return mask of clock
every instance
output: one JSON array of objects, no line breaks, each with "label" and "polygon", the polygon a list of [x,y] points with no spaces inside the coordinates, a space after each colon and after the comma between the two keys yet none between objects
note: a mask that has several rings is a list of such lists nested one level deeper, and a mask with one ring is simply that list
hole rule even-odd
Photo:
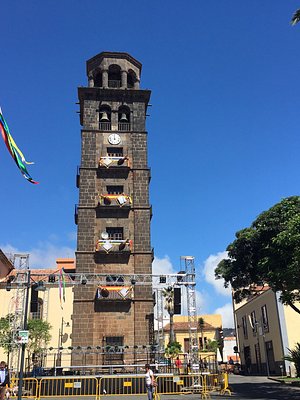
[{"label": "clock", "polygon": [[120,143],[121,142],[121,138],[118,134],[114,133],[108,136],[108,142],[113,145],[116,145]]}]

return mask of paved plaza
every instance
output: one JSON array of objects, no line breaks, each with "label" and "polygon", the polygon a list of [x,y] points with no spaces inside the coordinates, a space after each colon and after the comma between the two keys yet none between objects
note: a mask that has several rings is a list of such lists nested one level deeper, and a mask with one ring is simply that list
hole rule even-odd
[{"label": "paved plaza", "polygon": [[[228,399],[257,400],[300,400],[300,388],[289,386],[291,385],[284,385],[265,377],[230,375],[229,382],[233,390],[232,396],[227,395],[221,396],[217,394],[215,395],[210,395],[212,400]],[[198,400],[201,398],[200,394],[185,394],[181,395],[161,395],[161,400]],[[118,400],[116,399],[127,400],[131,399],[136,400],[147,400],[147,395],[139,396],[117,396],[101,396],[101,399]],[[85,400],[94,400],[94,397],[80,397]],[[59,400],[66,400],[71,398],[63,397],[65,398],[60,397]],[[48,396],[47,400],[51,400]]]}]

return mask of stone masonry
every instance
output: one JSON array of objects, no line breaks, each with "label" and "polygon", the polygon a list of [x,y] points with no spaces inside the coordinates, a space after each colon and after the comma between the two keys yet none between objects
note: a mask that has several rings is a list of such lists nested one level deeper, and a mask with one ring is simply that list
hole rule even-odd
[{"label": "stone masonry", "polygon": [[[81,161],[78,180],[79,194],[79,203],[77,209],[77,223],[78,227],[76,261],[76,272],[82,274],[93,273],[106,274],[109,278],[124,274],[151,274],[153,255],[150,240],[151,207],[149,203],[149,190],[150,172],[147,162],[147,133],[145,129],[146,112],[151,92],[140,88],[141,64],[127,53],[118,53],[102,52],[87,62],[88,87],[79,87],[78,92],[80,108],[81,138]],[[78,285],[74,287],[74,298],[72,344],[74,348],[81,347],[103,347],[115,342],[132,349],[150,343],[153,338],[153,326],[149,321],[153,320],[153,302],[151,286],[139,286],[132,283],[132,295],[130,299],[97,298],[97,285]],[[118,239],[131,241],[131,250],[118,248],[107,251],[96,246],[104,232],[108,232],[110,240],[118,235]],[[105,195],[110,190],[125,194],[131,197],[133,203],[122,207],[118,205],[104,204],[99,201],[99,195]],[[84,357],[84,362],[89,365],[116,363],[116,359],[110,360],[102,349],[101,357],[92,352]],[[122,154],[125,161],[120,165],[104,166],[99,164],[100,158]],[[75,351],[72,358],[72,365],[82,365],[83,357]],[[116,144],[110,142],[111,133],[119,135],[120,142]],[[139,361],[127,355],[121,362],[131,363]]]}]

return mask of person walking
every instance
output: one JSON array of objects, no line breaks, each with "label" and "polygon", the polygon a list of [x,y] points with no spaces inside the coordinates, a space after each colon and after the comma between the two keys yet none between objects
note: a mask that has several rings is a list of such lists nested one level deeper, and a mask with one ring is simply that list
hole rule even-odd
[{"label": "person walking", "polygon": [[178,356],[175,361],[175,365],[177,373],[180,374],[182,365],[182,363],[181,361]]},{"label": "person walking", "polygon": [[147,391],[148,400],[153,400],[153,396],[154,378],[154,374],[152,370],[151,371],[150,366],[151,365],[147,364],[145,366],[146,371],[145,378],[146,389]]},{"label": "person walking", "polygon": [[6,387],[10,385],[9,372],[6,365],[5,361],[1,361],[0,364],[0,400],[4,400],[5,398],[6,391]]}]

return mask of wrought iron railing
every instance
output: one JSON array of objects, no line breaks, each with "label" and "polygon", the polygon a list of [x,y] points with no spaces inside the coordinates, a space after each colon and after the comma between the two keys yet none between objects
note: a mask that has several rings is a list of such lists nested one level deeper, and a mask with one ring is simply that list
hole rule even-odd
[{"label": "wrought iron railing", "polygon": [[99,129],[103,131],[110,131],[111,129],[111,122],[100,122],[99,125]]},{"label": "wrought iron railing", "polygon": [[109,88],[120,88],[121,86],[121,81],[119,80],[108,80],[108,84]]},{"label": "wrought iron railing", "polygon": [[118,130],[121,131],[130,131],[131,129],[131,124],[126,122],[125,123],[123,122],[119,122],[118,125]]}]

